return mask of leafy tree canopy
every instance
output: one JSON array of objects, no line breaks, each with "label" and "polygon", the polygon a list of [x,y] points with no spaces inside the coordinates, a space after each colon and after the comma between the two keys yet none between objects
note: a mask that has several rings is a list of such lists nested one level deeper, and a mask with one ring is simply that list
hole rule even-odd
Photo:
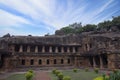
[{"label": "leafy tree canopy", "polygon": [[[120,31],[120,16],[116,17],[112,17],[114,18],[110,21],[110,20],[99,23],[97,24],[99,25],[92,24],[88,24],[84,26],[81,25],[81,23],[79,24],[76,23],[63,28],[60,30],[62,31],[66,34],[75,33],[79,33],[93,31],[98,30],[96,31],[102,30],[106,30],[106,31],[110,30],[111,27],[117,26],[117,27]],[[73,28],[76,27],[77,26],[77,28]]]}]

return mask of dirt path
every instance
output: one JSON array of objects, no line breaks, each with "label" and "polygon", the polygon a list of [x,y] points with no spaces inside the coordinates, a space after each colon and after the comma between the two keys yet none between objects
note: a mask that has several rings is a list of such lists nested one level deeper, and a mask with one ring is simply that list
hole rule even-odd
[{"label": "dirt path", "polygon": [[34,80],[51,80],[48,74],[48,72],[38,71],[35,73],[35,76]]}]

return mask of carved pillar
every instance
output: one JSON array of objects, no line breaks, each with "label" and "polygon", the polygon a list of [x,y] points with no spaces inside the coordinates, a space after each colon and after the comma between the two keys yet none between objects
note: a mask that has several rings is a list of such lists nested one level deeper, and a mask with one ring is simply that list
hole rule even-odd
[{"label": "carved pillar", "polygon": [[107,58],[108,62],[108,66],[107,64],[108,69],[115,69],[116,67],[116,62],[117,64],[116,59],[116,54],[112,54],[108,53],[107,56],[108,60]]},{"label": "carved pillar", "polygon": [[49,51],[51,54],[52,50],[52,46],[49,47]]},{"label": "carved pillar", "polygon": [[35,46],[35,53],[38,53],[38,46]]},{"label": "carved pillar", "polygon": [[4,60],[4,67],[5,69],[9,69],[10,68],[9,64],[10,66],[10,59],[6,58]]},{"label": "carved pillar", "polygon": [[64,53],[64,47],[62,45],[61,50],[61,52]]},{"label": "carved pillar", "polygon": [[74,65],[77,66],[77,57],[75,55],[74,59],[75,57],[74,61]]},{"label": "carved pillar", "polygon": [[70,50],[70,49],[71,48],[67,47],[67,51],[69,54]]},{"label": "carved pillar", "polygon": [[42,46],[42,51],[44,54],[45,50],[45,46]]},{"label": "carved pillar", "polygon": [[93,66],[95,69],[96,65],[95,56],[94,58],[93,56]]},{"label": "carved pillar", "polygon": [[88,50],[87,49],[87,44],[85,44],[83,48],[84,48],[84,51]]},{"label": "carved pillar", "polygon": [[103,69],[103,63],[102,56],[100,56],[100,69]]},{"label": "carved pillar", "polygon": [[58,53],[58,47],[56,47],[55,50],[56,53]]},{"label": "carved pillar", "polygon": [[19,52],[23,52],[23,47],[24,46],[20,45]]},{"label": "carved pillar", "polygon": [[87,43],[87,51],[89,51],[90,47],[89,43],[88,45]]},{"label": "carved pillar", "polygon": [[27,52],[30,52],[30,46],[27,46]]},{"label": "carved pillar", "polygon": [[10,46],[12,47],[12,52],[15,52],[15,45]]},{"label": "carved pillar", "polygon": [[75,47],[73,47],[73,53],[77,52],[75,51]]}]

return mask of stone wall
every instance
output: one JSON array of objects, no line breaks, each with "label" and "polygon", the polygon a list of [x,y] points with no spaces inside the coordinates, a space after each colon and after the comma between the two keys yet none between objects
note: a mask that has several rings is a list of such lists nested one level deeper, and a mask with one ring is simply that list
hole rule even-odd
[{"label": "stone wall", "polygon": [[[10,54],[10,56],[5,57],[4,60],[4,66],[5,68],[9,68],[24,67],[35,67],[54,66],[67,66],[86,67],[97,67],[102,69],[107,67],[110,69],[116,68],[120,68],[120,59],[119,61],[120,55],[120,37],[119,33],[115,33],[111,32],[109,33],[94,33],[78,34],[74,34],[58,36],[56,35],[42,37],[30,36],[12,36],[0,38],[0,48],[5,50],[6,52]],[[64,63],[61,63],[61,59],[63,59]],[[41,64],[39,64],[39,60],[41,60]],[[68,63],[68,58],[69,60],[70,63]],[[3,55],[1,52],[0,54]],[[12,67],[11,65],[12,63]]]},{"label": "stone wall", "polygon": [[[52,67],[57,66],[71,66],[73,63],[72,58],[68,56],[33,56],[35,57],[31,56],[22,56],[24,57],[19,57],[19,65],[15,67],[39,67],[52,66]],[[31,64],[31,60],[33,60],[33,64]]]}]

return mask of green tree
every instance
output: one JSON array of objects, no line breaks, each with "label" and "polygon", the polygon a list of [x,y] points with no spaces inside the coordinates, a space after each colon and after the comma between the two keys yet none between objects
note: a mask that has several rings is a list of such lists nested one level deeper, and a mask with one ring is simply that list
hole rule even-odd
[{"label": "green tree", "polygon": [[77,33],[82,33],[83,31],[83,27],[81,27],[77,29],[76,32]]},{"label": "green tree", "polygon": [[98,24],[98,30],[100,30],[104,29],[109,30],[112,25],[112,22],[108,20],[109,21],[105,21]]},{"label": "green tree", "polygon": [[92,24],[88,24],[83,27],[83,32],[95,31],[97,27],[96,25]]},{"label": "green tree", "polygon": [[60,30],[64,31],[65,34],[75,33],[75,30],[72,28],[68,26],[69,27],[65,27]]},{"label": "green tree", "polygon": [[112,26],[117,26],[120,30],[120,16],[116,17],[113,17],[112,24]]}]

